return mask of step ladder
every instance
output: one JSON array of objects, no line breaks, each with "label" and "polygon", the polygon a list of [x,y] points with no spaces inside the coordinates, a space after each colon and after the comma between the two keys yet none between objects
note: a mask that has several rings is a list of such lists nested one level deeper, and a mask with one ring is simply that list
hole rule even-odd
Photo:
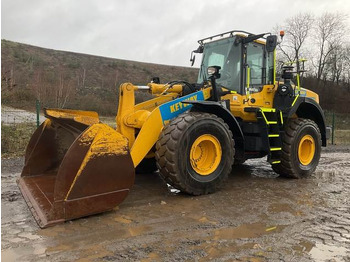
[{"label": "step ladder", "polygon": [[260,108],[257,111],[257,116],[258,120],[265,122],[267,130],[267,134],[268,140],[267,138],[268,146],[269,150],[267,160],[271,164],[279,164],[281,161],[282,147],[281,130],[283,130],[283,118],[282,111],[277,110],[274,108]]},{"label": "step ladder", "polygon": [[266,141],[266,148],[268,148],[268,154],[267,161],[271,164],[278,164],[281,162],[282,146],[282,141],[281,136],[283,133],[283,116],[282,111],[273,108],[247,107],[243,110],[246,112],[254,112],[258,120],[262,126],[266,128],[266,133],[261,135],[263,136],[266,135],[265,140],[263,137],[263,141]]}]

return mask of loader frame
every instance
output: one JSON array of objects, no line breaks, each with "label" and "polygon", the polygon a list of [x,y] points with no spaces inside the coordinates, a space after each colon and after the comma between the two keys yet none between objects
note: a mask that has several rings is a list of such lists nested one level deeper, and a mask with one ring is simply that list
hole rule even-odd
[{"label": "loader frame", "polygon": [[[197,195],[215,192],[231,171],[233,163],[242,163],[247,159],[267,156],[267,160],[275,171],[283,176],[297,178],[301,175],[312,173],[317,166],[320,154],[320,144],[326,146],[326,131],[324,115],[319,103],[318,94],[300,87],[299,72],[296,72],[297,85],[293,84],[291,66],[284,68],[283,79],[276,81],[276,36],[255,35],[247,32],[235,30],[200,40],[198,49],[193,53],[204,53],[197,84],[191,84],[181,80],[160,84],[158,77],[146,86],[137,86],[127,82],[120,86],[118,112],[116,119],[116,130],[100,122],[97,113],[84,111],[56,109],[45,109],[45,115],[48,119],[35,131],[27,147],[24,167],[18,184],[40,227],[46,227],[68,220],[102,212],[112,209],[124,200],[134,183],[135,170],[145,158],[151,161],[165,181],[187,193]],[[227,44],[219,55],[228,58],[234,46],[239,52],[240,58],[234,56],[239,82],[226,87],[220,83],[220,68],[226,64],[224,59],[221,65],[209,65],[209,56],[204,66],[205,57],[216,44]],[[252,83],[253,61],[248,63],[249,46],[259,49],[261,68],[260,83]],[[148,90],[155,98],[135,105],[135,91]]]}]

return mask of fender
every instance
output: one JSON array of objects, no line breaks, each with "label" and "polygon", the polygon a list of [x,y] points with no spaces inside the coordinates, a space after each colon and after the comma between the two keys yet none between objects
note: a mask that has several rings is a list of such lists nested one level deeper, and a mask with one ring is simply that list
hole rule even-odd
[{"label": "fender", "polygon": [[299,117],[313,120],[318,126],[320,130],[321,134],[322,144],[325,147],[327,143],[325,119],[323,111],[321,107],[314,99],[307,97],[299,97],[296,102],[294,106],[291,109],[288,114],[288,118],[290,118],[295,114]]},{"label": "fender", "polygon": [[235,148],[236,150],[235,157],[239,159],[244,158],[244,136],[240,126],[236,118],[232,114],[229,110],[222,106],[221,102],[209,101],[184,101],[183,103],[193,104],[190,111],[204,112],[213,114],[223,119],[228,125],[230,129],[233,134],[233,137],[235,141]]}]

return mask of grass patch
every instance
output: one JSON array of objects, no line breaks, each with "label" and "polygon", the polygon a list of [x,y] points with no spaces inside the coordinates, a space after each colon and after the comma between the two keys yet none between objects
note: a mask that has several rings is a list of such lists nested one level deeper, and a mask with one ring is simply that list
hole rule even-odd
[{"label": "grass patch", "polygon": [[[350,116],[349,114],[345,114],[335,113],[334,116],[334,123],[336,130],[350,130]],[[327,126],[332,126],[333,122],[333,113],[328,111],[325,111],[325,115],[326,123]]]},{"label": "grass patch", "polygon": [[36,129],[36,125],[32,123],[24,123],[9,125],[4,125],[2,122],[1,127],[1,157],[24,156],[26,147],[32,135]]},{"label": "grass patch", "polygon": [[[342,130],[336,129],[334,135],[334,143],[337,145],[349,145],[350,143],[350,130]],[[330,144],[331,142],[331,138],[328,143]]]}]

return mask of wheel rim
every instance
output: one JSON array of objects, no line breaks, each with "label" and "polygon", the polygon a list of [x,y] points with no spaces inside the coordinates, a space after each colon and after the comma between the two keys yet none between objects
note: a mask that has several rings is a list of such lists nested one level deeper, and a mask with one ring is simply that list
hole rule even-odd
[{"label": "wheel rim", "polygon": [[198,174],[203,176],[208,175],[215,171],[219,165],[221,160],[222,155],[222,151],[220,143],[215,136],[209,134],[205,134],[197,138],[192,145],[190,153],[190,162],[192,167]]},{"label": "wheel rim", "polygon": [[311,163],[314,157],[315,153],[315,142],[312,136],[310,135],[305,135],[300,141],[298,149],[298,155],[300,163],[304,165],[307,165]]}]

